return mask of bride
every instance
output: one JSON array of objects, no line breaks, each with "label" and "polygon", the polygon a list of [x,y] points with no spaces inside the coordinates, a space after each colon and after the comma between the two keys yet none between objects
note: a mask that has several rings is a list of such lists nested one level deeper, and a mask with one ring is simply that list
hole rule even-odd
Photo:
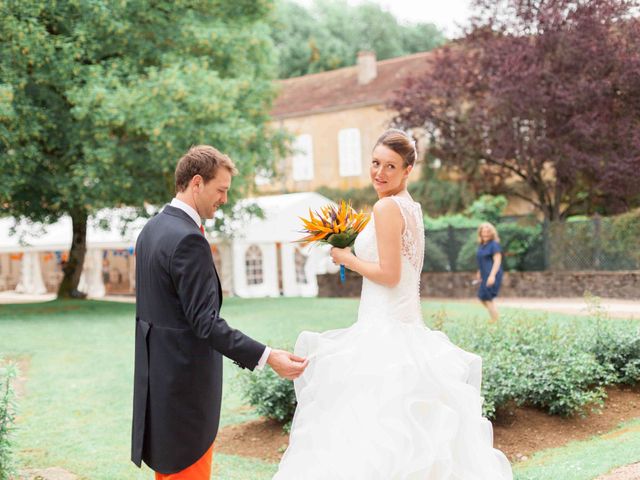
[{"label": "bride", "polygon": [[407,193],[407,178],[417,158],[415,144],[403,131],[390,129],[379,138],[372,153],[370,177],[379,199],[374,206],[372,219],[355,241],[355,255],[348,249],[332,249],[333,260],[364,276],[357,321],[349,328],[318,333],[302,332],[296,343],[295,354],[309,358],[309,367],[294,383],[298,405],[292,424],[289,445],[273,480],[499,480],[512,479],[511,467],[503,453],[493,448],[492,425],[482,416],[481,377],[481,358],[457,347],[442,332],[429,330],[421,318],[419,283],[424,253],[424,235],[421,207]]}]

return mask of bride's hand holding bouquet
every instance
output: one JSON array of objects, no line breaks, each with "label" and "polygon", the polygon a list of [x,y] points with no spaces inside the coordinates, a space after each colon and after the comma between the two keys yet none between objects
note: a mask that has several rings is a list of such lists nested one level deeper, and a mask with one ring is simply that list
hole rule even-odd
[{"label": "bride's hand holding bouquet", "polygon": [[344,260],[345,262],[349,255],[353,255],[350,250],[358,234],[364,229],[371,215],[362,211],[356,212],[351,205],[343,200],[338,209],[333,205],[327,205],[315,214],[309,209],[309,219],[300,217],[304,225],[304,232],[308,235],[299,241],[305,244],[321,242],[333,245],[331,255],[335,262],[340,264],[340,278],[344,284],[345,278]]}]

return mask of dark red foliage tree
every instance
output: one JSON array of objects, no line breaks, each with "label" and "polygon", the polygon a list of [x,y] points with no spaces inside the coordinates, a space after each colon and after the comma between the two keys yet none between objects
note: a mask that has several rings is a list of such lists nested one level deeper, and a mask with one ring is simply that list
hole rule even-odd
[{"label": "dark red foliage tree", "polygon": [[431,59],[431,75],[411,79],[397,94],[389,106],[399,112],[394,124],[424,132],[432,142],[430,152],[446,166],[460,172],[470,179],[480,179],[483,191],[516,195],[531,202],[550,220],[561,219],[574,213],[613,212],[625,210],[640,203],[640,25],[637,0],[506,0],[500,1],[476,0],[474,4],[477,12],[465,37],[435,52]]}]

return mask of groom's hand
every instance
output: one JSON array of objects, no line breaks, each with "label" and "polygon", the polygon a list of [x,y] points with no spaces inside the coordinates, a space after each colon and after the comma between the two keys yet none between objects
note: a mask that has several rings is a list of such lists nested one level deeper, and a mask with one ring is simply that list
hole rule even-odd
[{"label": "groom's hand", "polygon": [[303,372],[308,364],[308,360],[297,356],[289,352],[281,350],[272,349],[267,361],[267,363],[281,377],[291,380],[298,378]]}]

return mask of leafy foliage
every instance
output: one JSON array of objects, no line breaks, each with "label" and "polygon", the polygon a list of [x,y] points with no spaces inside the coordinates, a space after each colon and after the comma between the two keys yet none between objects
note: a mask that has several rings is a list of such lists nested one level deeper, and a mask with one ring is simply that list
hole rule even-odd
[{"label": "leafy foliage", "polygon": [[465,213],[470,217],[486,222],[489,222],[495,225],[501,220],[502,213],[507,205],[507,199],[501,195],[497,196],[483,195],[477,199],[467,208]]},{"label": "leafy foliage", "polygon": [[256,169],[268,170],[281,148],[280,137],[267,130],[268,113],[274,94],[272,82],[275,72],[273,45],[266,20],[272,7],[270,1],[181,0],[173,2],[162,1],[152,7],[141,1],[113,2],[98,0],[90,2],[4,1],[0,5],[0,203],[6,214],[49,223],[68,213],[74,224],[74,241],[61,290],[76,288],[84,257],[87,216],[99,208],[124,205],[140,206],[165,202],[173,192],[173,173],[177,159],[190,145],[202,143],[212,144],[232,157],[242,173],[234,182],[233,200],[249,187],[248,180]]},{"label": "leafy foliage", "polygon": [[361,188],[351,188],[346,190],[337,188],[323,187],[319,187],[316,191],[320,194],[325,196],[334,202],[337,203],[343,199],[349,200],[355,209],[371,209],[372,207],[378,199],[377,195],[374,189],[368,186]]},{"label": "leafy foliage", "polygon": [[483,195],[476,199],[461,213],[457,213],[439,216],[435,219],[425,215],[425,226],[429,229],[440,229],[448,227],[463,228],[477,228],[483,222],[490,222],[495,225],[501,221],[502,213],[507,204],[507,199],[503,196],[499,196]]},{"label": "leafy foliage", "polygon": [[286,78],[324,71],[354,65],[359,50],[375,50],[378,59],[386,59],[417,52],[430,50],[443,43],[445,37],[433,24],[423,23],[412,25],[403,25],[391,14],[372,2],[352,6],[343,0],[317,0],[309,9],[289,0],[278,0],[273,23],[273,37],[279,53],[279,78]]},{"label": "leafy foliage", "polygon": [[[484,372],[483,394],[485,398],[484,410],[486,415],[493,416],[497,408],[504,407],[513,402],[520,405],[525,404],[540,407],[552,414],[569,415],[582,412],[588,405],[601,402],[604,397],[603,385],[607,379],[605,366],[599,363],[595,357],[579,343],[574,335],[570,335],[536,319],[532,321],[524,321],[501,332],[494,330],[477,336],[486,338],[467,339],[465,345],[483,356]],[[491,347],[479,345],[488,341],[494,342]]]},{"label": "leafy foliage", "polygon": [[14,393],[11,384],[17,373],[15,366],[10,364],[0,367],[0,480],[10,480],[15,474],[15,470],[12,455],[12,434],[14,429],[15,415]]},{"label": "leafy foliage", "polygon": [[394,122],[401,127],[423,129],[431,144],[430,154],[441,160],[443,167],[454,169],[469,181],[480,181],[484,191],[509,193],[529,201],[549,220],[562,219],[576,213],[618,213],[640,203],[636,186],[640,181],[640,140],[637,134],[640,128],[640,85],[635,72],[640,71],[640,20],[634,13],[634,3],[623,0],[574,1],[474,0],[477,16],[465,37],[433,53],[431,74],[408,82],[388,106],[399,113]]},{"label": "leafy foliage", "polygon": [[611,270],[634,270],[640,266],[640,248],[638,240],[640,233],[640,208],[624,214],[608,217],[578,218],[565,222],[553,222],[549,227],[550,247],[550,264],[552,268],[559,270],[590,270],[594,269]]},{"label": "leafy foliage", "polygon": [[538,270],[544,267],[544,256],[542,226],[538,224],[529,224],[525,222],[509,222],[501,216],[507,202],[504,196],[483,195],[474,201],[462,214],[446,215],[436,218],[424,217],[427,239],[427,245],[425,253],[425,271],[472,271],[477,269],[476,255],[478,246],[477,239],[477,228],[481,222],[488,221],[496,225],[500,238],[504,254],[504,269],[509,270]]},{"label": "leafy foliage", "polygon": [[423,164],[421,168],[421,179],[408,185],[408,190],[414,199],[421,204],[424,213],[433,216],[450,215],[464,211],[472,202],[475,196],[473,191],[470,186],[464,179],[454,180],[448,178],[447,173],[429,164]]},{"label": "leafy foliage", "polygon": [[261,372],[243,376],[244,388],[244,395],[250,405],[254,406],[259,414],[282,423],[290,424],[296,407],[296,402],[293,382],[281,378],[272,369],[266,369]]},{"label": "leafy foliage", "polygon": [[[538,407],[552,414],[566,416],[584,413],[601,405],[606,396],[604,387],[613,384],[636,384],[640,379],[640,329],[633,324],[612,322],[598,306],[597,299],[590,299],[590,319],[579,321],[555,322],[544,317],[523,315],[514,321],[497,326],[475,319],[463,322],[451,322],[444,311],[439,311],[426,320],[431,327],[445,331],[454,343],[481,356],[483,360],[483,375],[482,394],[484,398],[483,413],[492,419],[499,410],[514,405],[528,405]],[[260,414],[283,422],[290,421],[295,410],[295,395],[291,382],[281,380],[272,372],[247,375],[245,381],[247,398]]]}]

